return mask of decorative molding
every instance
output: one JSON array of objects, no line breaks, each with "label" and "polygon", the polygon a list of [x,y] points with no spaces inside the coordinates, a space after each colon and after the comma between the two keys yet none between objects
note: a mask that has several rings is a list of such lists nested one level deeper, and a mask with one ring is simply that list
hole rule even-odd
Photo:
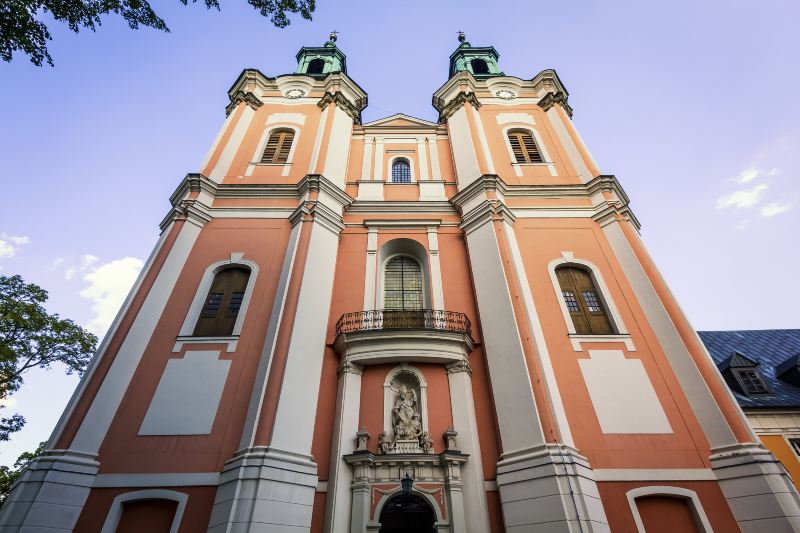
[{"label": "decorative molding", "polygon": [[557,92],[549,92],[542,97],[537,104],[540,107],[545,111],[549,110],[551,108],[556,104],[560,104],[567,113],[570,118],[573,116],[573,110],[568,103],[568,97],[566,93],[559,91]]},{"label": "decorative molding", "polygon": [[472,371],[471,366],[466,358],[460,360],[446,365],[446,373],[451,374],[465,372],[471,375]]},{"label": "decorative molding", "polygon": [[349,101],[341,92],[337,91],[338,92],[326,92],[317,104],[317,106],[323,111],[329,104],[334,103],[346,113],[357,124],[361,124],[361,110],[364,106],[360,99],[354,104]]},{"label": "decorative molding", "polygon": [[254,110],[258,110],[264,103],[253,93],[240,90],[230,97],[230,103],[225,107],[227,117],[241,102],[244,102]]},{"label": "decorative molding", "polygon": [[440,110],[439,120],[440,124],[445,122],[459,109],[466,103],[471,103],[476,110],[481,106],[481,105],[474,92],[469,92],[461,91],[440,108],[439,106],[444,102],[435,102],[434,106]]},{"label": "decorative molding", "polygon": [[340,376],[344,374],[350,374],[359,375],[359,376],[363,374],[363,366],[361,365],[355,364],[348,360],[344,360],[339,366],[337,370],[337,376]]}]

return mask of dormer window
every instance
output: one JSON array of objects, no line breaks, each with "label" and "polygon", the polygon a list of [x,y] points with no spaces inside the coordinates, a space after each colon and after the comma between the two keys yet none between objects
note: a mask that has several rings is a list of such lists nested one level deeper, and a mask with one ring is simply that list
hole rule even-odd
[{"label": "dormer window", "polygon": [[324,70],[325,65],[325,61],[320,58],[315,58],[308,63],[307,72],[309,74],[322,74]]},{"label": "dormer window", "polygon": [[490,74],[489,68],[487,62],[483,59],[477,58],[471,60],[472,70],[474,74]]},{"label": "dormer window", "polygon": [[741,385],[744,392],[749,395],[756,394],[767,394],[771,392],[761,377],[757,369],[753,368],[754,369],[734,369],[734,374]]},{"label": "dormer window", "polygon": [[761,395],[770,394],[773,392],[763,378],[758,368],[759,363],[739,352],[733,352],[727,359],[721,362],[718,366],[724,378],[730,387],[745,395]]},{"label": "dormer window", "polygon": [[392,169],[391,174],[393,183],[411,183],[411,170],[409,161],[401,158],[402,159],[396,159],[392,164]]}]

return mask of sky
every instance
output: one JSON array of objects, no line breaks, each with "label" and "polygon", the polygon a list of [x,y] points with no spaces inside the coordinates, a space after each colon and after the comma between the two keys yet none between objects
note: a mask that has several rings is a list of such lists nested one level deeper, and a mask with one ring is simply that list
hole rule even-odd
[{"label": "sky", "polygon": [[[459,29],[474,46],[495,46],[504,73],[528,79],[543,69],[555,68],[569,91],[575,124],[604,174],[616,174],[631,199],[631,207],[642,224],[642,238],[681,305],[697,330],[800,328],[798,269],[800,262],[800,107],[798,103],[800,38],[796,28],[800,7],[795,1],[707,1],[642,2],[509,0],[499,3],[449,0],[382,2],[320,0],[312,22],[295,17],[288,28],[278,30],[242,0],[221,0],[221,11],[206,10],[201,3],[184,6],[176,0],[156,0],[152,5],[172,29],[169,34],[148,29],[130,30],[123,21],[107,16],[97,32],[74,33],[53,22],[49,47],[56,67],[36,67],[20,54],[0,70],[0,275],[18,274],[50,291],[47,308],[103,336],[158,236],[158,223],[169,210],[168,198],[185,174],[196,171],[224,121],[227,91],[243,68],[257,68],[270,77],[294,71],[300,46],[321,46],[331,30],[339,30],[338,46],[347,56],[348,74],[370,95],[365,122],[400,112],[435,121],[431,94],[446,81],[449,55],[456,48]],[[34,371],[0,414],[22,413],[29,420],[25,428],[0,446],[0,464],[7,464],[48,437],[78,380],[55,367],[48,372]]]}]

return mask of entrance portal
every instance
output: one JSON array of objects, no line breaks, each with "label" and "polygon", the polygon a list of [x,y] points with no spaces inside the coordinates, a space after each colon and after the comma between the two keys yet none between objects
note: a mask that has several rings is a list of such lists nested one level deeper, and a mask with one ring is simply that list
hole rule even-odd
[{"label": "entrance portal", "polygon": [[380,515],[381,533],[434,533],[435,516],[432,507],[422,498],[415,495],[407,495],[400,494],[387,501]]}]

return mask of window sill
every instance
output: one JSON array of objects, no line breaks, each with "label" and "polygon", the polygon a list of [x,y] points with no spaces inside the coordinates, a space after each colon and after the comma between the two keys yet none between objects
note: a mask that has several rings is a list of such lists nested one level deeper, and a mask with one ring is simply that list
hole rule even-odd
[{"label": "window sill", "polygon": [[551,165],[554,163],[547,161],[543,162],[537,163],[527,163],[511,162],[512,166],[546,166]]},{"label": "window sill", "polygon": [[572,333],[568,335],[572,344],[574,351],[579,352],[583,351],[581,344],[584,343],[624,343],[628,352],[634,352],[636,349],[629,334],[601,335],[594,335],[576,334]]},{"label": "window sill", "polygon": [[255,162],[251,162],[250,165],[257,166],[277,166],[281,167],[286,166],[291,166],[292,164],[291,162],[279,163],[269,163]]},{"label": "window sill", "polygon": [[184,344],[227,344],[226,352],[230,353],[236,350],[239,337],[239,335],[212,337],[201,337],[197,336],[185,335],[183,336],[178,336],[172,350],[173,353],[179,353]]}]

